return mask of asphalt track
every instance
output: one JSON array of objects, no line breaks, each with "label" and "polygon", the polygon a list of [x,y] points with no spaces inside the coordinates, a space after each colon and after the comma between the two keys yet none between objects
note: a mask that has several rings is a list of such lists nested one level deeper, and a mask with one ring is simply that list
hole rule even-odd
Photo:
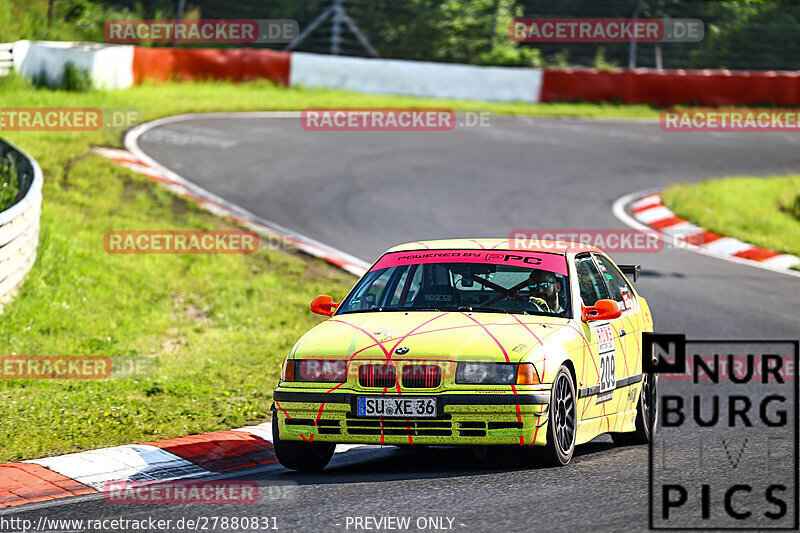
[{"label": "asphalt track", "polygon": [[[442,132],[331,133],[303,131],[297,119],[236,118],[174,122],[145,133],[138,144],[149,156],[202,187],[265,218],[370,261],[395,243],[433,238],[506,236],[514,229],[622,228],[610,207],[623,194],[680,181],[692,182],[721,176],[781,174],[800,171],[800,135],[789,133],[663,133],[655,123],[529,118],[495,118],[491,126]],[[355,449],[336,456],[326,471],[314,476],[291,473],[275,465],[239,476],[265,485],[290,484],[284,497],[239,510],[217,506],[118,506],[92,498],[19,512],[13,516],[168,518],[206,515],[275,516],[281,531],[357,531],[346,517],[375,516],[451,517],[454,531],[636,531],[648,529],[647,447],[616,448],[606,436],[578,448],[571,466],[558,469],[530,465],[525,455],[500,451],[478,460],[467,450],[436,449],[423,453],[386,448]],[[642,263],[644,272],[636,288],[651,303],[657,331],[686,333],[689,338],[798,338],[799,278],[736,264],[682,250],[664,250],[653,254],[616,254],[616,261]],[[754,483],[766,482],[771,474],[765,468],[748,471]],[[692,468],[692,451],[675,458],[675,468]],[[764,451],[754,447],[746,457],[756,457]]]}]

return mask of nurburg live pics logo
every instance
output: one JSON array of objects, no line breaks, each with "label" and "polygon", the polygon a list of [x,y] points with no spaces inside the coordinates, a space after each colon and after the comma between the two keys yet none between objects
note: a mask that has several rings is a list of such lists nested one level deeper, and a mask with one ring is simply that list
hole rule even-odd
[{"label": "nurburg live pics logo", "polygon": [[800,505],[798,498],[800,439],[798,432],[798,360],[800,356],[800,340],[688,340],[681,334],[643,333],[643,372],[657,376],[658,401],[655,417],[657,428],[649,447],[649,528],[657,530],[775,530],[797,531],[800,524]]}]

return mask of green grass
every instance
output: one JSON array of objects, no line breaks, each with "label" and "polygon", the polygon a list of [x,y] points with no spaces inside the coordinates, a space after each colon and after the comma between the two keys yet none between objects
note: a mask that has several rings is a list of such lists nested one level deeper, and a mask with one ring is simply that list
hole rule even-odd
[{"label": "green grass", "polygon": [[[16,297],[0,317],[0,354],[41,355],[110,355],[116,367],[129,369],[103,381],[0,380],[0,462],[35,458],[115,445],[232,428],[266,419],[281,360],[303,332],[321,320],[307,309],[312,297],[325,292],[341,298],[355,279],[324,263],[289,251],[263,249],[253,256],[223,255],[110,255],[103,251],[103,234],[113,229],[213,229],[234,227],[231,223],[211,215],[136,174],[90,152],[92,146],[121,146],[121,132],[2,132],[2,136],[18,144],[40,162],[45,180],[39,259]],[[12,77],[0,82],[0,96],[5,106],[133,107],[141,109],[144,120],[188,112],[264,110],[295,110],[311,106],[449,106],[461,110],[489,110],[497,113],[607,117],[654,116],[658,113],[646,106],[625,107],[606,104],[481,104],[353,94],[321,90],[285,89],[263,82],[240,84],[212,82],[142,86],[123,91],[63,92],[32,88],[29,83]]]},{"label": "green grass", "polygon": [[669,187],[663,194],[663,203],[679,216],[713,232],[745,241],[764,248],[800,256],[800,175],[755,177],[733,177],[714,180],[692,185],[680,184]]}]

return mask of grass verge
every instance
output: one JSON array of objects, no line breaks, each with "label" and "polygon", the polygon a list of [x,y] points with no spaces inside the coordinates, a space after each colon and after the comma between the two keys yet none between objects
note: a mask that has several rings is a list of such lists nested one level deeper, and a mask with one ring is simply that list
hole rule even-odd
[{"label": "grass verge", "polygon": [[697,184],[677,184],[666,189],[663,194],[663,203],[679,216],[715,233],[736,238],[752,244],[779,252],[800,256],[800,175],[785,176],[751,177],[733,177],[713,180]]},{"label": "grass verge", "polygon": [[[116,368],[128,369],[103,381],[0,380],[0,463],[230,428],[266,419],[280,362],[298,337],[321,319],[307,311],[311,297],[323,292],[342,297],[354,278],[326,264],[288,251],[264,249],[251,256],[217,255],[108,255],[103,248],[103,234],[110,230],[143,229],[226,229],[234,226],[165,191],[148,180],[91,153],[91,146],[121,146],[120,132],[1,132],[40,162],[45,180],[39,258],[17,297],[0,317],[0,355],[110,355]],[[34,89],[24,82],[12,79],[0,85],[0,94],[6,106],[140,108],[145,120],[191,112],[274,110],[295,110],[313,106],[447,106],[462,110],[484,110],[509,114],[605,117],[657,116],[650,107],[601,104],[481,104],[274,87],[266,82],[235,84],[219,82],[147,85],[123,91],[64,92]]]}]

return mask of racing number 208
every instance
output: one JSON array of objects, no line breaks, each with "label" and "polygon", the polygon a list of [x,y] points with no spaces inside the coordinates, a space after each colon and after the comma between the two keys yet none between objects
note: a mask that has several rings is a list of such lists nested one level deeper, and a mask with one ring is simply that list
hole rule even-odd
[{"label": "racing number 208", "polygon": [[600,355],[600,392],[603,392],[614,389],[616,385],[615,374],[615,355],[613,351]]}]

